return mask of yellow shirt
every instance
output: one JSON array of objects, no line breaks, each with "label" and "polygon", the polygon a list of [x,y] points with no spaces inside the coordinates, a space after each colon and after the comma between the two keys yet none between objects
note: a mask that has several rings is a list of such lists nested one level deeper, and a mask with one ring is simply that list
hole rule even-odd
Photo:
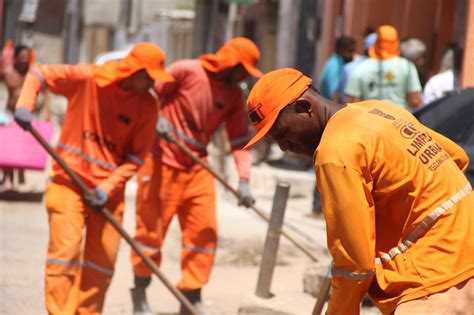
[{"label": "yellow shirt", "polygon": [[[367,101],[351,104],[337,112],[328,122],[314,156],[314,167],[321,196],[327,227],[328,247],[333,258],[333,294],[329,304],[329,314],[358,314],[360,301],[367,292],[383,314],[393,312],[397,304],[441,291],[474,276],[474,195],[467,180],[462,171],[466,169],[469,161],[464,151],[452,141],[422,125],[408,112],[396,106],[380,101]],[[426,227],[419,225],[428,215],[443,204],[447,210]]]}]

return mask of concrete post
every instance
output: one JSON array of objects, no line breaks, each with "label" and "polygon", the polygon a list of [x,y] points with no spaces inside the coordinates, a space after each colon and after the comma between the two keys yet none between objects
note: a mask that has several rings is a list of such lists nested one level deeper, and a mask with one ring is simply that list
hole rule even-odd
[{"label": "concrete post", "polygon": [[270,287],[277,256],[279,244],[280,233],[283,222],[290,186],[287,182],[282,182],[277,184],[275,193],[273,203],[267,234],[261,261],[259,274],[256,291],[256,296],[263,298],[270,298],[273,296],[270,292]]}]

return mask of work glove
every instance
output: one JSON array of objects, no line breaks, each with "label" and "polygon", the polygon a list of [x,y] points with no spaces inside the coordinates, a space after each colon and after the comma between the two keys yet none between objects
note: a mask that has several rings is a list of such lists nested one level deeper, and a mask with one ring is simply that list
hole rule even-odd
[{"label": "work glove", "polygon": [[246,207],[251,207],[255,202],[256,201],[253,195],[252,195],[248,180],[241,179],[239,182],[239,188],[238,188],[240,196],[239,201],[239,205],[242,205]]},{"label": "work glove", "polygon": [[25,130],[29,130],[31,128],[31,124],[33,119],[32,114],[28,109],[22,108],[17,108],[14,113],[14,116],[15,120],[19,126]]},{"label": "work glove", "polygon": [[91,207],[96,210],[100,210],[107,202],[109,198],[108,194],[105,191],[98,187],[96,187],[91,193],[86,195],[85,199],[87,204]]},{"label": "work glove", "polygon": [[171,133],[171,128],[169,124],[163,116],[160,116],[156,125],[156,131],[160,137],[164,138],[165,140],[170,141],[171,137],[170,131]]}]

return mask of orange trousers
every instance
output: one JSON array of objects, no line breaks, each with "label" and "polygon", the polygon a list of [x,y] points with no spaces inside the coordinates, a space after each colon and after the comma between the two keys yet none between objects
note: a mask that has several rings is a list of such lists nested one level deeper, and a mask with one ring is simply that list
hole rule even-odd
[{"label": "orange trousers", "polygon": [[[138,188],[136,202],[136,234],[135,239],[149,256],[159,265],[161,261],[161,254],[160,250],[170,223],[174,215],[177,214],[182,233],[181,272],[181,279],[177,285],[178,289],[185,291],[201,288],[208,282],[210,274],[214,261],[217,242],[217,228],[215,208],[215,190],[213,177],[204,169],[192,173],[177,169],[162,163],[150,156],[145,159],[144,166],[138,171]],[[132,262],[135,275],[141,277],[149,277],[151,272],[139,256],[132,252]]]},{"label": "orange trousers", "polygon": [[[106,291],[111,281],[120,240],[120,236],[101,214],[86,206],[78,190],[70,182],[55,179],[46,189],[46,205],[49,217],[50,234],[46,264],[45,287],[46,308],[49,314],[100,314],[102,309]],[[117,221],[121,222],[124,208],[123,193],[115,200],[110,200],[106,206]]]}]

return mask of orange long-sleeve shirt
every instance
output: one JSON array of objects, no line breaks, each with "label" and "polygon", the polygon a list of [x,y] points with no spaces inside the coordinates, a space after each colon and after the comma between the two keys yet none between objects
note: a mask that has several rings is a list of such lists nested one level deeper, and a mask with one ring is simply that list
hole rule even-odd
[{"label": "orange long-sleeve shirt", "polygon": [[[81,177],[90,187],[99,186],[110,194],[123,190],[125,183],[139,168],[146,153],[150,150],[155,132],[158,107],[154,98],[148,93],[140,95],[121,89],[116,82],[100,88],[96,83],[92,69],[95,65],[81,64],[79,65],[38,65],[28,73],[16,107],[21,107],[32,110],[41,87],[45,86],[53,93],[65,96],[69,104],[64,120],[57,151],[69,167]],[[54,162],[53,169],[55,174],[66,177],[65,172]]]},{"label": "orange long-sleeve shirt", "polygon": [[[327,225],[328,247],[334,260],[332,272],[333,295],[329,303],[329,314],[358,314],[361,299],[368,292],[375,304],[386,314],[393,312],[397,304],[441,291],[474,276],[474,195],[468,182],[462,171],[466,169],[469,161],[463,150],[452,141],[422,125],[409,112],[378,100],[351,104],[338,111],[328,122],[314,156],[314,165]],[[430,215],[433,225],[426,218]]]},{"label": "orange long-sleeve shirt", "polygon": [[[174,77],[174,82],[163,83],[157,82],[154,87],[162,98],[160,113],[171,126],[172,133],[187,144],[198,156],[206,157],[206,147],[215,131],[224,123],[228,134],[240,178],[248,179],[250,175],[251,159],[250,151],[241,149],[250,138],[248,128],[248,119],[244,109],[242,93],[238,86],[225,83],[208,75],[199,60],[184,60],[173,63],[166,71]],[[162,161],[171,166],[188,171],[202,168],[176,146],[161,139],[157,139],[157,144],[162,151]]]}]

